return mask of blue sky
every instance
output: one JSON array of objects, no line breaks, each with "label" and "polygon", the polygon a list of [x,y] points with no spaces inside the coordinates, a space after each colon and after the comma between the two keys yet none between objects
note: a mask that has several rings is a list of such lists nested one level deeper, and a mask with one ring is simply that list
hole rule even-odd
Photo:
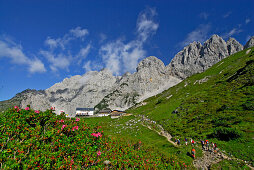
[{"label": "blue sky", "polygon": [[254,15],[253,11],[254,5],[254,0],[230,0],[191,0],[169,1],[163,0],[141,0],[137,1],[127,0],[85,0],[15,0],[0,0],[0,101],[9,99],[17,93],[22,91],[28,88],[33,89],[45,89],[66,78],[77,74],[82,75],[91,70],[100,70],[105,67],[110,69],[116,75],[121,75],[127,71],[134,72],[138,62],[148,56],[155,56],[162,60],[166,65],[170,62],[174,55],[190,42],[199,41],[202,43],[213,34],[217,34],[221,36],[226,40],[230,37],[236,38],[241,44],[245,44],[248,38],[254,35]]}]

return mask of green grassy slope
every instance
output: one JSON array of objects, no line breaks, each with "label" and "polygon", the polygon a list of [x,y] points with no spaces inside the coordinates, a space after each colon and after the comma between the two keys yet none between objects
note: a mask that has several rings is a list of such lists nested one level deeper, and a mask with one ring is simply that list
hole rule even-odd
[{"label": "green grassy slope", "polygon": [[194,75],[186,79],[179,84],[167,90],[160,94],[150,98],[144,101],[145,105],[131,108],[127,112],[138,114],[142,114],[147,116],[161,124],[164,128],[174,136],[200,138],[209,138],[218,143],[219,147],[236,157],[248,161],[253,162],[254,142],[253,143],[254,131],[253,125],[254,119],[253,115],[254,111],[254,47],[247,55],[246,53],[247,49],[228,57],[202,73]]},{"label": "green grassy slope", "polygon": [[[154,151],[166,157],[170,157],[174,159],[180,164],[184,164],[188,166],[188,168],[192,169],[194,168],[192,164],[193,159],[187,153],[191,151],[191,146],[184,146],[176,147],[169,143],[166,138],[147,128],[141,125],[142,122],[140,117],[136,116],[130,116],[126,117],[122,117],[117,119],[111,119],[110,117],[84,118],[84,121],[89,125],[94,125],[96,124],[102,126],[104,131],[105,135],[116,138],[116,139],[120,139],[134,143],[141,141],[146,147],[150,148]],[[200,149],[197,149],[197,157],[203,156]]]}]

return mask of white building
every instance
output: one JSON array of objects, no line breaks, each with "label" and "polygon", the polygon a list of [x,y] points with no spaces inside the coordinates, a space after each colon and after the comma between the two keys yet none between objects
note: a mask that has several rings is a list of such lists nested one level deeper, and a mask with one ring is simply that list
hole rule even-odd
[{"label": "white building", "polygon": [[90,116],[94,115],[94,108],[76,108],[76,116]]}]

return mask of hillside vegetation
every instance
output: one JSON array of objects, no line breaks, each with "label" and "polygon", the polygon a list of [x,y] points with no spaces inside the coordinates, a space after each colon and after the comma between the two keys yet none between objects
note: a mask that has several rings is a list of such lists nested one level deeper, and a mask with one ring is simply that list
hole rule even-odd
[{"label": "hillside vegetation", "polygon": [[237,53],[226,58],[213,66],[201,74],[196,74],[186,79],[179,84],[167,90],[160,94],[150,98],[126,111],[131,113],[145,115],[160,124],[171,134],[180,138],[189,137],[196,139],[201,139],[208,138],[217,143],[221,149],[226,150],[230,155],[253,163],[254,141],[253,143],[254,133],[254,73],[254,48],[250,48]]},{"label": "hillside vegetation", "polygon": [[44,112],[33,110],[28,107],[25,109],[19,109],[17,106],[4,112],[0,118],[0,169],[81,169],[85,168],[96,169],[110,168],[119,169],[132,169],[136,168],[141,169],[149,169],[153,167],[160,169],[179,169],[185,165],[179,164],[171,157],[162,155],[143,145],[142,141],[132,142],[119,139],[113,136],[109,137],[104,135],[103,128],[94,124],[86,124],[87,119],[71,118],[67,118],[64,113],[56,116],[51,109]]}]

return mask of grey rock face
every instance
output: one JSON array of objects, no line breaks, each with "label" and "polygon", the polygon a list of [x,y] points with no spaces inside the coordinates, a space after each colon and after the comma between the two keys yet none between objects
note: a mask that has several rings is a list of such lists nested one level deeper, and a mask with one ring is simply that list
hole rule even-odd
[{"label": "grey rock face", "polygon": [[252,36],[249,41],[248,41],[244,47],[244,49],[246,49],[254,46],[254,36]]},{"label": "grey rock face", "polygon": [[198,64],[197,63],[200,57],[201,47],[202,47],[201,43],[198,42],[194,42],[183,48],[185,49],[181,50],[183,51],[178,52],[167,67],[169,71],[172,75],[177,77],[181,79],[183,79],[195,73],[200,72],[203,70],[202,66]]},{"label": "grey rock face", "polygon": [[233,38],[231,38],[226,42],[227,44],[228,54],[231,55],[239,51],[243,50],[243,46],[237,41]]},{"label": "grey rock face", "polygon": [[56,108],[56,114],[60,114],[62,110],[71,116],[73,116],[77,107],[93,107],[101,101],[104,96],[108,94],[116,81],[116,78],[111,74],[109,70],[106,69],[99,72],[93,71],[86,74],[82,76],[79,75],[64,79],[63,81],[54,85],[48,89],[45,90],[45,94],[33,95],[35,94],[28,94],[27,100],[23,100],[21,106],[24,107],[28,104],[30,104],[32,108],[37,109],[44,110],[48,109],[52,106]]},{"label": "grey rock face", "polygon": [[109,70],[105,69],[99,72],[95,71],[89,72],[82,76],[77,75],[70,78],[66,78],[61,82],[54,85],[41,93],[27,93],[25,99],[21,103],[21,107],[25,107],[29,104],[34,109],[44,110],[48,109],[52,106],[56,108],[56,113],[59,114],[63,111],[73,117],[77,107],[93,107],[102,108],[109,107],[112,109],[126,109],[132,106],[138,101],[159,93],[180,82],[181,80],[171,76],[166,70],[163,62],[155,57],[149,57],[138,63],[137,72],[133,74],[127,73],[120,77],[113,76]]},{"label": "grey rock face", "polygon": [[108,107],[116,109],[126,109],[138,102],[139,102],[147,98],[157,94],[179,83],[181,80],[170,75],[162,61],[155,57],[152,56],[145,59],[138,64],[137,70],[134,74],[130,74],[126,77],[126,73],[115,86],[114,91],[108,95],[104,97],[102,101],[99,103],[98,107],[105,106],[103,107]]},{"label": "grey rock face", "polygon": [[172,75],[177,77],[181,79],[184,79],[196,73],[200,73],[204,71],[221,60],[230,55],[243,49],[242,45],[238,42],[235,39],[231,38],[226,43],[222,38],[217,35],[213,35],[212,37],[205,42],[203,46],[198,42],[194,42],[187,46],[174,57],[169,65],[167,66]]}]

